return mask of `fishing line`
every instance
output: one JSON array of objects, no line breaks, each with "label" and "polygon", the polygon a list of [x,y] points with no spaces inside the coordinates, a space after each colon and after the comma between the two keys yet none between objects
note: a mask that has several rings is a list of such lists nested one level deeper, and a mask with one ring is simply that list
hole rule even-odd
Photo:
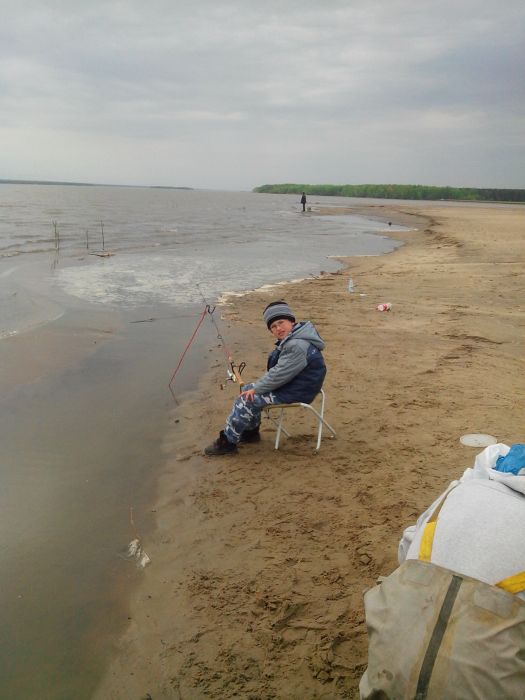
[{"label": "fishing line", "polygon": [[234,361],[233,354],[229,348],[221,332],[213,315],[216,307],[211,308],[206,298],[199,285],[200,284],[196,284],[198,290],[209,311],[210,319],[215,328],[217,334],[217,338],[220,342],[225,354],[229,368],[227,371],[228,376],[228,380],[239,383],[239,392],[241,392],[243,383],[241,377],[242,373],[246,367],[246,363],[242,362],[237,365]]}]

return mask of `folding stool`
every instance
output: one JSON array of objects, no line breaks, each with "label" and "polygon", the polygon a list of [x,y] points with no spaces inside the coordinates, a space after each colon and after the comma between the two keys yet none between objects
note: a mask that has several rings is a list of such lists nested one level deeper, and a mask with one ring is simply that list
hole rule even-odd
[{"label": "folding stool", "polygon": [[[326,397],[325,391],[321,389],[319,395],[321,399],[319,410],[317,410],[310,404],[299,402],[288,404],[277,403],[268,405],[264,410],[272,421],[277,427],[275,443],[275,450],[279,449],[280,436],[282,431],[287,437],[291,437],[283,425],[283,421],[285,410],[296,408],[302,408],[306,409],[314,414],[318,425],[316,451],[320,450],[323,426],[325,426],[331,433],[334,438],[336,436],[336,432],[324,418],[324,412]],[[276,410],[280,411],[279,417],[275,418],[270,414]]]}]

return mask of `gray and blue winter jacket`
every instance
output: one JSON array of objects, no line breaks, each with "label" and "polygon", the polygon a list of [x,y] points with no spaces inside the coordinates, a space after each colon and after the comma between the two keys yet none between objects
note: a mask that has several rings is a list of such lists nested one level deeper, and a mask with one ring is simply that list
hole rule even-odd
[{"label": "gray and blue winter jacket", "polygon": [[267,393],[272,392],[280,402],[285,403],[301,402],[310,403],[320,391],[326,374],[326,366],[321,351],[326,346],[314,326],[309,320],[294,325],[292,332],[281,341],[276,342],[276,347],[269,356],[267,366],[267,372],[252,385],[257,393]]}]

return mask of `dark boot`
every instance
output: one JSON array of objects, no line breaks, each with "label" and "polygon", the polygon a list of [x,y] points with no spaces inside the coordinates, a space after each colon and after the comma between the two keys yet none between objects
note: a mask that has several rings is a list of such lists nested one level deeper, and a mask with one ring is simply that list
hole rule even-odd
[{"label": "dark boot", "polygon": [[253,443],[260,442],[261,439],[259,427],[249,430],[245,430],[241,435],[239,443]]},{"label": "dark boot", "polygon": [[221,431],[218,438],[211,444],[207,446],[204,450],[205,455],[212,456],[217,456],[235,453],[237,452],[237,446],[233,443],[229,442],[224,433],[224,431]]}]

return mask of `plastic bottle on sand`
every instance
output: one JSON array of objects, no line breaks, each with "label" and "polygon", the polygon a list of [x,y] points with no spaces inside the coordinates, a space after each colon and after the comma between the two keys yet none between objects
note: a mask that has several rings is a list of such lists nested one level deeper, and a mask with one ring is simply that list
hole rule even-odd
[{"label": "plastic bottle on sand", "polygon": [[352,278],[349,278],[348,283],[348,292],[354,292],[354,284]]},{"label": "plastic bottle on sand", "polygon": [[382,303],[377,306],[377,310],[380,311],[390,311],[392,308],[392,304],[388,302],[386,303]]}]

